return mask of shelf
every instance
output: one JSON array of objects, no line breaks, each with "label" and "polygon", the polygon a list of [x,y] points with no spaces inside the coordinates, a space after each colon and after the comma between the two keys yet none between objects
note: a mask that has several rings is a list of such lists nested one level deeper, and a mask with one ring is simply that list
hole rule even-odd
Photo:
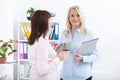
[{"label": "shelf", "polygon": [[60,41],[58,40],[49,40],[50,43],[58,43]]},{"label": "shelf", "polygon": [[8,60],[8,62],[7,60],[5,64],[14,64],[18,62],[17,60]]},{"label": "shelf", "polygon": [[22,78],[19,80],[29,80],[31,78]]},{"label": "shelf", "polygon": [[28,40],[18,40],[18,42],[28,42]]},{"label": "shelf", "polygon": [[26,62],[28,62],[28,59],[19,59],[19,61]]}]

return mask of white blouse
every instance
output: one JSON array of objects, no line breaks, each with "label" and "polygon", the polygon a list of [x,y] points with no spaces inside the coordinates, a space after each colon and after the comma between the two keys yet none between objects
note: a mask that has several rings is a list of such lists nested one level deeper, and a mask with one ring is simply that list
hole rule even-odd
[{"label": "white blouse", "polygon": [[31,46],[29,46],[29,54],[28,52],[29,56],[29,60],[31,65],[30,76],[30,80],[58,80],[60,79],[58,74],[58,70],[57,66],[60,61],[58,57],[56,57],[56,53],[52,47],[51,46],[48,40],[41,37],[40,37],[38,41],[37,41]]}]

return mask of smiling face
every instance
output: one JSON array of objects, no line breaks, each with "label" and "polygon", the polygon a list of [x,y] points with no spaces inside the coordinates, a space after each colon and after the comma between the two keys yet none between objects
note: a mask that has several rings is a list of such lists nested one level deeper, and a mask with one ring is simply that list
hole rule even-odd
[{"label": "smiling face", "polygon": [[71,26],[78,27],[80,26],[80,16],[76,10],[75,9],[71,9],[69,15],[69,19]]}]

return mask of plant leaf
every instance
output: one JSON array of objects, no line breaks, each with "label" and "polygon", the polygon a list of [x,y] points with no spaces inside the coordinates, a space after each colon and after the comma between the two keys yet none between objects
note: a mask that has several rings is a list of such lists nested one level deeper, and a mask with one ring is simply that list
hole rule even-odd
[{"label": "plant leaf", "polygon": [[12,52],[16,52],[18,50],[12,50]]},{"label": "plant leaf", "polygon": [[8,46],[11,50],[12,49],[12,45],[10,44],[8,44]]}]

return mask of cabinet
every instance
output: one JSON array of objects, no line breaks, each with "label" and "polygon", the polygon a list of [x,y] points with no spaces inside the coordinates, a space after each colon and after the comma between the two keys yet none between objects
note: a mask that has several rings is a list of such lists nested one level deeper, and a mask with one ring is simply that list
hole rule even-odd
[{"label": "cabinet", "polygon": [[[15,54],[15,58],[18,62],[16,66],[15,64],[14,71],[14,80],[29,80],[30,73],[30,69],[31,67],[28,60],[28,43],[27,39],[30,35],[30,22],[19,22],[17,28],[18,28],[16,32],[17,32],[17,34],[15,40],[16,38],[18,42],[15,46],[15,47],[17,50],[17,54]],[[49,40],[51,44],[53,47],[54,48],[56,47],[58,42],[59,36],[59,24],[57,23],[53,23],[51,26],[51,28],[47,36],[50,37],[48,38],[52,40]]]},{"label": "cabinet", "polygon": [[[30,34],[30,29],[29,31],[30,27],[30,22],[20,22],[16,25],[17,28],[15,29],[16,31],[15,35],[16,33],[15,40],[17,40],[17,44],[14,45],[17,50],[17,54],[15,54],[15,60],[17,60],[17,63],[14,67],[14,80],[29,80],[29,78],[30,74],[29,76],[30,68],[31,67],[28,60],[28,43],[27,39]],[[27,29],[28,27],[28,31]]]}]

